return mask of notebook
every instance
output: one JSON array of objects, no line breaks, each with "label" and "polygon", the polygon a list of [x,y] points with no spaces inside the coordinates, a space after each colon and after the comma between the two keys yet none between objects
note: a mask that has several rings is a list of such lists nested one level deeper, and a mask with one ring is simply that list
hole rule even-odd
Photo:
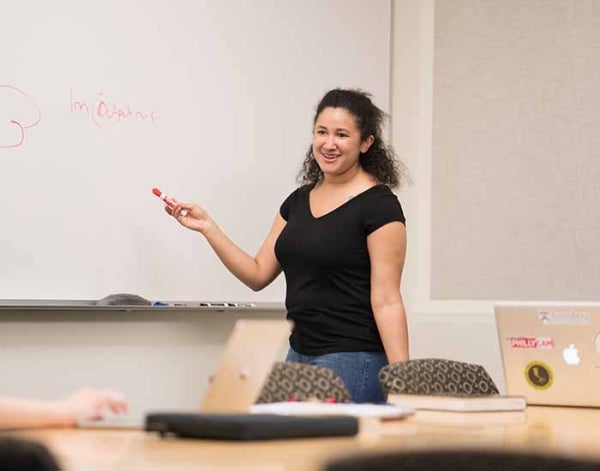
[{"label": "notebook", "polygon": [[305,402],[284,402],[257,404],[252,405],[249,410],[251,414],[273,414],[289,416],[349,416],[359,418],[400,419],[405,417],[413,413],[413,408],[404,404],[386,404],[330,403],[312,402],[309,401]]},{"label": "notebook", "polygon": [[600,307],[600,303],[586,302],[504,302],[495,304],[494,311],[507,391],[508,395],[525,395],[528,404],[547,405],[600,407]]},{"label": "notebook", "polygon": [[[271,371],[273,363],[282,359],[291,330],[290,322],[283,320],[257,319],[238,319],[235,324],[223,352],[215,374],[211,377],[209,386],[205,396],[199,405],[197,412],[208,413],[247,413],[260,393],[263,384]],[[128,416],[116,416],[98,420],[85,420],[78,423],[79,428],[127,428],[140,429],[144,427],[145,414],[138,413]]]},{"label": "notebook", "polygon": [[488,395],[474,396],[432,395],[404,394],[388,394],[388,402],[392,404],[401,405],[415,409],[422,410],[429,410],[459,412],[467,412],[471,413],[482,412],[521,411],[525,409],[527,405],[525,397],[521,396]]}]

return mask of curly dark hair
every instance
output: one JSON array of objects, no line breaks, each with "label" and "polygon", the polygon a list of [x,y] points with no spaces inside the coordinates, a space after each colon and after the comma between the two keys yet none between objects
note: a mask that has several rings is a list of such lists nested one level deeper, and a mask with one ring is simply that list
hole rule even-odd
[{"label": "curly dark hair", "polygon": [[[402,181],[407,178],[405,165],[397,158],[394,149],[383,142],[382,135],[382,128],[385,115],[371,100],[371,95],[359,89],[345,89],[337,88],[327,92],[318,104],[313,122],[315,124],[321,112],[326,108],[343,108],[355,117],[356,124],[361,134],[361,142],[370,136],[374,136],[374,141],[366,153],[360,153],[359,162],[364,170],[391,188],[398,188]],[[323,178],[323,173],[314,158],[311,144],[306,154],[301,170],[298,175],[297,180],[301,185],[309,185],[317,183]]]}]

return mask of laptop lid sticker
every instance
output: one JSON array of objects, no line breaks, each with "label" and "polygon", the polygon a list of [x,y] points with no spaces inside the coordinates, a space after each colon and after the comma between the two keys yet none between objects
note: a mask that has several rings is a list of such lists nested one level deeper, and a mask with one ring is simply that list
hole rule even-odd
[{"label": "laptop lid sticker", "polygon": [[540,361],[532,361],[525,367],[525,376],[528,384],[532,387],[539,390],[545,390],[551,387],[553,382],[553,375],[552,371],[548,365]]}]

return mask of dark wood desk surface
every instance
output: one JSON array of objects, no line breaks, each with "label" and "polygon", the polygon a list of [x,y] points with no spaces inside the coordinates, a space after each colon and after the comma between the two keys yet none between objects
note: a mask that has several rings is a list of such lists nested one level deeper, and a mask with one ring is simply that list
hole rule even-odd
[{"label": "dark wood desk surface", "polygon": [[65,471],[105,471],[145,470],[150,471],[221,470],[284,471],[292,470],[317,471],[328,459],[357,453],[374,452],[381,450],[410,450],[428,448],[489,448],[528,451],[600,459],[597,431],[600,421],[600,409],[541,407],[530,407],[522,413],[450,413],[418,412],[407,419],[382,423],[369,420],[364,423],[359,436],[352,438],[310,439],[257,442],[235,442],[163,439],[140,431],[56,429],[19,431],[14,434],[43,442],[53,450],[60,460]]}]

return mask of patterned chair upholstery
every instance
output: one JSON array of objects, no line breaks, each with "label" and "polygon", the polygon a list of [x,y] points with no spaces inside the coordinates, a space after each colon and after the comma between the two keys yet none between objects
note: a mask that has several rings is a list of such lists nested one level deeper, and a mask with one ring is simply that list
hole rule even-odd
[{"label": "patterned chair upholstery", "polygon": [[315,399],[323,401],[330,400],[337,402],[350,402],[350,395],[343,381],[330,369],[323,367],[300,363],[277,362],[273,367],[255,403],[267,403],[288,401],[292,398],[301,401]]},{"label": "patterned chair upholstery", "polygon": [[473,396],[498,394],[499,392],[491,377],[481,365],[443,359],[431,358],[433,359],[418,359],[390,364],[381,369],[378,379],[385,394],[420,394]]}]

